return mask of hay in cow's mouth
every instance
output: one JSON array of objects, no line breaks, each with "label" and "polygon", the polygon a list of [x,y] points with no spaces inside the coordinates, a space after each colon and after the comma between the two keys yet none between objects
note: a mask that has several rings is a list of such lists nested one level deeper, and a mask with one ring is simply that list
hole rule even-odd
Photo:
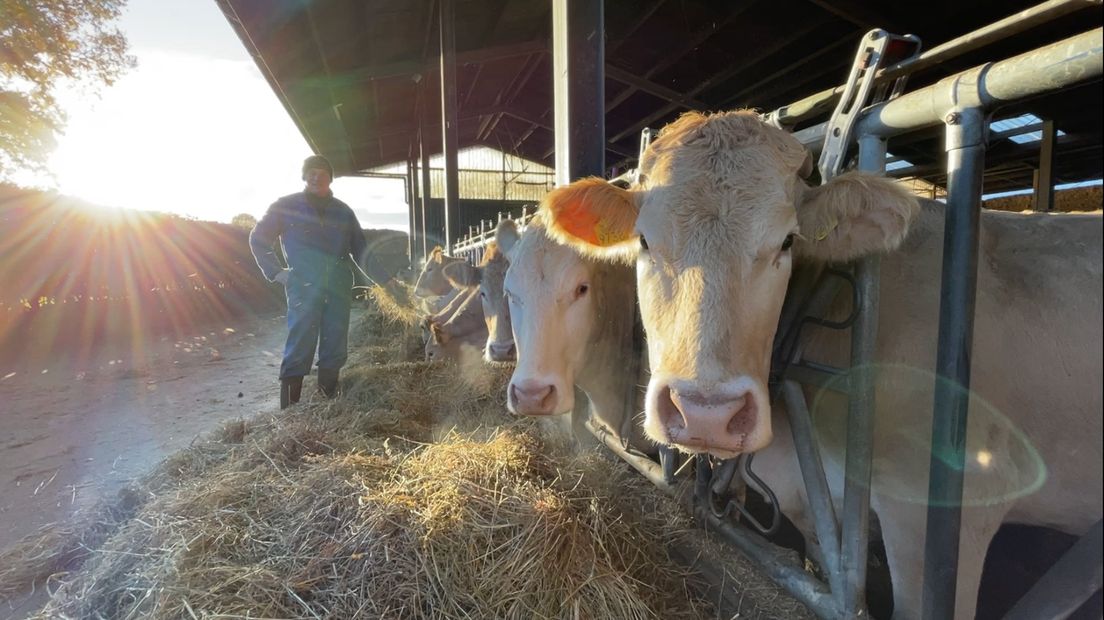
[{"label": "hay in cow's mouth", "polygon": [[[317,399],[286,410],[230,424],[171,459],[129,491],[126,509],[97,513],[85,529],[70,532],[65,544],[42,544],[28,556],[28,546],[0,558],[0,598],[15,591],[17,580],[52,573],[53,598],[38,617],[224,617],[581,618],[712,617],[713,605],[701,596],[697,578],[667,550],[699,548],[689,520],[676,505],[628,469],[593,451],[579,452],[556,437],[541,433],[537,421],[509,417],[502,404],[510,366],[488,365],[479,374],[416,362],[379,366],[361,365],[345,373],[343,395],[332,401]],[[750,590],[744,616],[793,617],[807,613],[793,603],[764,613]],[[728,573],[774,598],[779,592],[743,568]]]}]

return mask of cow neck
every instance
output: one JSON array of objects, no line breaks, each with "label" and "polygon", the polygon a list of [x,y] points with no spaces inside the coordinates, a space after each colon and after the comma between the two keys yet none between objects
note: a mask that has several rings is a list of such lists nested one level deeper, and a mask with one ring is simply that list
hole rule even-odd
[{"label": "cow neck", "polygon": [[586,360],[576,380],[577,386],[586,393],[596,417],[616,433],[620,431],[620,423],[625,411],[625,398],[630,386],[638,380],[631,370],[634,365],[623,362],[633,354],[633,307],[635,303],[635,279],[631,268],[602,263],[595,271],[596,276],[592,288],[601,298],[597,300],[599,320],[588,348]]}]

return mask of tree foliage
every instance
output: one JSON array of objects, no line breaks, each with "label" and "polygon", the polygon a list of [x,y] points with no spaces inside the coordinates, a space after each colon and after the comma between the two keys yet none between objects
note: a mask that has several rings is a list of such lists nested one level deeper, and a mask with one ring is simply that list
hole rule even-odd
[{"label": "tree foliage", "polygon": [[231,224],[251,231],[257,224],[257,220],[253,215],[246,213],[241,213],[232,217]]},{"label": "tree foliage", "polygon": [[128,69],[135,65],[135,59],[129,55],[127,41],[115,24],[127,0],[0,0],[0,179],[8,178],[19,169],[42,171],[47,158],[56,143],[56,136],[64,127],[66,116],[56,103],[59,87],[70,87],[86,94],[94,94],[102,87],[111,85]]}]

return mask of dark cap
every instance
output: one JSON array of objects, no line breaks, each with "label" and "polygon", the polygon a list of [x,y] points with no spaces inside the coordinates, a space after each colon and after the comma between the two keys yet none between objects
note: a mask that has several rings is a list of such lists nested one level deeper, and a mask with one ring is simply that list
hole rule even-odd
[{"label": "dark cap", "polygon": [[329,174],[331,181],[334,177],[333,167],[328,159],[320,155],[312,155],[304,160],[302,168],[302,176],[305,181],[307,170],[316,169],[326,170]]}]

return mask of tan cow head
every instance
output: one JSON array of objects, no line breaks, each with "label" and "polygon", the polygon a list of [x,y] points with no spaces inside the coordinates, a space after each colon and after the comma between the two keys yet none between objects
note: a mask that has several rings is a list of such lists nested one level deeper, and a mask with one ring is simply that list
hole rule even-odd
[{"label": "tan cow head", "polygon": [[[589,257],[549,236],[544,221],[548,211],[541,209],[510,254],[510,264],[505,281],[505,293],[508,299],[517,351],[517,364],[507,391],[508,408],[518,415],[554,415],[572,412],[575,405],[574,388],[583,372],[596,341],[611,324],[611,307],[627,308],[631,324],[632,279],[628,267]],[[554,190],[546,201],[563,191],[572,191],[566,188]]]},{"label": "tan cow head", "polygon": [[798,175],[809,155],[788,133],[762,123],[752,111],[711,114],[688,113],[663,130],[641,158],[639,183],[627,191],[593,178],[566,187],[548,201],[551,234],[595,257],[635,256],[641,313],[647,332],[652,374],[646,398],[645,432],[653,439],[692,452],[707,452],[725,458],[763,448],[771,440],[770,407],[767,392],[771,347],[794,258],[840,262],[898,247],[918,209],[917,200],[889,179],[854,173],[843,175],[820,187],[808,189]]},{"label": "tan cow head", "polygon": [[464,300],[450,317],[444,320],[427,317],[425,324],[429,334],[425,347],[425,361],[459,361],[461,348],[468,347],[482,349],[486,342],[488,333],[482,314],[482,309],[477,288],[464,293]]},{"label": "tan cow head", "polygon": [[438,245],[430,254],[416,282],[414,294],[418,297],[430,297],[448,295],[454,288],[444,274],[444,268],[452,263],[463,262],[463,259],[456,258],[444,255],[443,249]]}]

